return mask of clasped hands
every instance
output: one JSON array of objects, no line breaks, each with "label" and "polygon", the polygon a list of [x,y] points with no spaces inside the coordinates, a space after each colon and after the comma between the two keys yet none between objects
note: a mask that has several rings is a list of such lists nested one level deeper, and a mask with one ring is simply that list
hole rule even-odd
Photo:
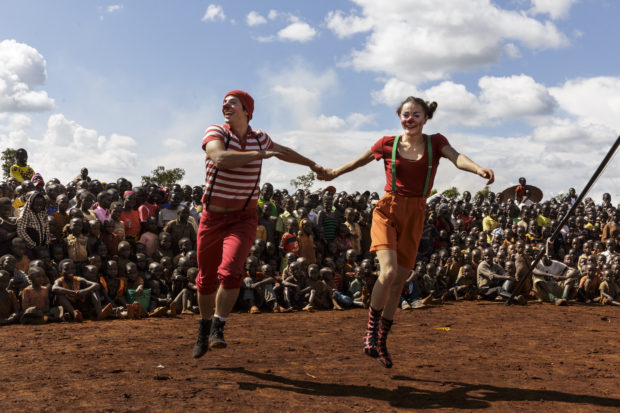
[{"label": "clasped hands", "polygon": [[335,170],[331,168],[325,168],[318,164],[314,164],[311,168],[312,171],[316,173],[317,177],[317,179],[325,181],[330,181],[338,177],[339,173]]}]

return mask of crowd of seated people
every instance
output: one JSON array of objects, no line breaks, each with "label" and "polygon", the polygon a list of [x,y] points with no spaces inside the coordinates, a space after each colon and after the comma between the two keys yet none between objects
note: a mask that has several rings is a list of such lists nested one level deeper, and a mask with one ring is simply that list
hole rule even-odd
[{"label": "crowd of seated people", "polygon": [[[194,281],[197,273],[196,234],[202,211],[203,186],[173,185],[165,189],[152,184],[135,187],[124,177],[108,184],[89,177],[86,167],[70,182],[63,184],[56,179],[45,180],[27,165],[27,154],[19,153],[9,179],[0,183],[0,326],[5,324],[160,317],[198,313]],[[479,193],[473,200],[466,190],[458,200],[437,196],[429,200],[415,268],[403,287],[400,304],[402,311],[448,301],[477,300],[504,301],[513,294],[519,305],[534,300],[563,305],[575,302],[620,305],[620,205],[614,207],[607,193],[600,204],[589,198],[577,206],[553,244],[546,240],[577,199],[573,189],[565,197],[521,205],[491,193]],[[250,313],[331,310],[367,306],[380,267],[369,249],[373,208],[379,198],[378,193],[338,192],[333,186],[317,191],[275,189],[265,182],[259,195],[257,239],[245,261],[244,282],[236,308]],[[535,268],[529,268],[540,251],[544,255]]]}]

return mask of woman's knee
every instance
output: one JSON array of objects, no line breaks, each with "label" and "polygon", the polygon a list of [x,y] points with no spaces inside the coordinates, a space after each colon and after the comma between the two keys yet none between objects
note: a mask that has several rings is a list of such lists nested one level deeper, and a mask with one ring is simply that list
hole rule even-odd
[{"label": "woman's knee", "polygon": [[392,284],[399,278],[398,270],[398,266],[385,265],[381,267],[380,275],[379,277],[383,283],[391,285]]}]

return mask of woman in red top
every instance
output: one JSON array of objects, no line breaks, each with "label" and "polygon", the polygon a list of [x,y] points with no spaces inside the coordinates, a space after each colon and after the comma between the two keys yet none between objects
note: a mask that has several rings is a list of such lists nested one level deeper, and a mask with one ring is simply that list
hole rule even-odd
[{"label": "woman in red top", "polygon": [[376,253],[380,264],[380,275],[372,291],[368,325],[364,337],[364,350],[366,354],[379,360],[387,369],[393,365],[386,345],[387,337],[404,283],[414,265],[425,218],[426,198],[429,194],[440,158],[445,156],[459,169],[474,173],[488,180],[487,185],[494,181],[493,170],[483,168],[464,155],[457,152],[442,134],[426,135],[422,133],[423,126],[432,116],[437,107],[436,102],[428,103],[419,98],[407,97],[397,109],[403,131],[402,137],[387,136],[380,139],[362,156],[334,170],[328,169],[321,178],[332,179],[379,159],[384,159],[386,182],[386,193],[377,204],[373,214],[371,230],[372,243],[370,251]]},{"label": "woman in red top", "polygon": [[221,348],[226,346],[223,334],[225,322],[237,299],[242,282],[244,262],[255,239],[258,221],[257,212],[258,188],[263,159],[274,156],[284,161],[307,166],[319,174],[324,174],[323,168],[289,148],[277,144],[263,131],[252,129],[249,124],[253,114],[254,99],[242,90],[233,90],[225,95],[222,108],[225,124],[210,126],[205,133],[202,146],[206,154],[206,185],[202,201],[204,206],[197,235],[197,247],[199,272],[196,278],[200,314],[198,338],[193,350],[193,358],[201,357],[210,348]]}]

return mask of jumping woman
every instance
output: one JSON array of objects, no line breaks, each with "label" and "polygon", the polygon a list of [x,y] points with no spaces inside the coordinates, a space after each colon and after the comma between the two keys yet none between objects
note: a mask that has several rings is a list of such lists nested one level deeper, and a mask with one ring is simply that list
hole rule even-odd
[{"label": "jumping woman", "polygon": [[422,131],[425,124],[433,115],[437,107],[437,102],[428,103],[419,98],[409,97],[400,104],[397,111],[403,131],[402,136],[387,136],[380,139],[362,156],[334,170],[326,170],[324,177],[329,180],[368,164],[374,159],[384,161],[386,181],[385,189],[386,193],[377,204],[373,214],[371,230],[372,243],[370,250],[378,256],[380,267],[380,274],[372,292],[368,323],[363,339],[364,353],[376,359],[386,368],[392,367],[392,361],[386,345],[387,337],[393,322],[393,318],[404,283],[414,267],[425,218],[426,199],[432,187],[440,158],[445,156],[459,169],[474,173],[487,180],[487,186],[495,181],[493,171],[480,166],[463,154],[457,152],[442,134],[425,135]]}]

